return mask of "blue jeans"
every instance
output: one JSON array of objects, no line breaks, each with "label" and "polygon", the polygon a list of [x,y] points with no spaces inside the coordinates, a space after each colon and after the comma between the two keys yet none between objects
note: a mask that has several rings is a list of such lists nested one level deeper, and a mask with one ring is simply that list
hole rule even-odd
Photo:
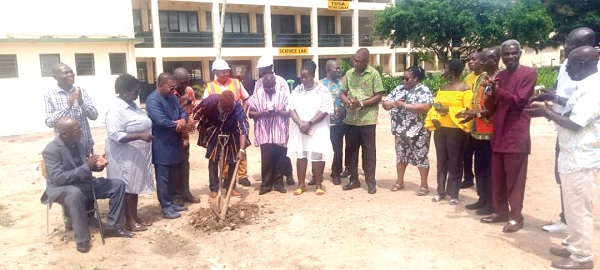
[{"label": "blue jeans", "polygon": [[154,164],[155,167],[156,189],[159,202],[163,210],[171,207],[173,203],[171,196],[173,193],[173,185],[169,184],[171,180],[176,174],[179,169],[180,164],[165,165],[159,164]]}]

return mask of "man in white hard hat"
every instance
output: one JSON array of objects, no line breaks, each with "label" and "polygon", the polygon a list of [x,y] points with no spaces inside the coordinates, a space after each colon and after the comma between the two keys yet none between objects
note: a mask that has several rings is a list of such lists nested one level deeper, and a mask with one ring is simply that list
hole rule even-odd
[{"label": "man in white hard hat", "polygon": [[[257,67],[259,71],[259,78],[256,82],[255,89],[263,88],[263,78],[265,74],[274,74],[276,83],[275,86],[275,92],[281,91],[285,91],[290,94],[290,90],[286,80],[282,77],[274,73],[273,68],[274,66],[273,61],[273,57],[270,55],[265,55],[260,57],[257,64]],[[282,168],[282,173],[286,178],[286,183],[289,185],[294,185],[295,183],[293,176],[291,161],[287,156],[286,159],[283,163]]]},{"label": "man in white hard hat", "polygon": [[[234,95],[236,101],[243,105],[244,111],[246,111],[246,101],[250,96],[239,80],[231,77],[231,68],[225,60],[217,59],[212,63],[212,69],[215,75],[215,80],[208,82],[203,95],[203,100],[212,94],[220,94],[224,91],[231,91]],[[239,184],[246,186],[252,186],[247,176],[247,163],[246,158],[240,161],[237,175]],[[227,165],[225,166],[224,171],[228,171]]]}]

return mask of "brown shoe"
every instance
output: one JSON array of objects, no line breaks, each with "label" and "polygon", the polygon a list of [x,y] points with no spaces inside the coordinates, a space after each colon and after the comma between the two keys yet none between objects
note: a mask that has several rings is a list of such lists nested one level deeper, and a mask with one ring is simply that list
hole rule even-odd
[{"label": "brown shoe", "polygon": [[508,214],[501,214],[493,213],[492,215],[485,217],[481,218],[480,221],[482,223],[492,223],[507,222],[509,219]]},{"label": "brown shoe", "polygon": [[576,262],[569,258],[565,258],[565,259],[558,260],[556,261],[552,261],[551,266],[556,268],[563,269],[592,269],[594,268],[593,261],[583,262]]},{"label": "brown shoe", "polygon": [[504,226],[503,231],[503,232],[507,233],[511,233],[519,231],[522,227],[523,229],[523,221],[509,220],[507,224]]},{"label": "brown shoe", "polygon": [[569,251],[565,248],[557,248],[551,247],[550,249],[550,253],[553,255],[565,258],[569,258],[571,256],[571,252]]},{"label": "brown shoe", "polygon": [[191,195],[185,196],[182,198],[183,202],[192,203],[199,203],[201,202],[200,198],[197,197],[190,194]]},{"label": "brown shoe", "polygon": [[238,190],[234,188],[231,193],[231,197],[235,197],[240,198],[242,197],[242,195]]},{"label": "brown shoe", "polygon": [[181,198],[183,197],[177,196],[173,198],[173,203],[176,205],[180,206],[184,206],[184,200]]}]

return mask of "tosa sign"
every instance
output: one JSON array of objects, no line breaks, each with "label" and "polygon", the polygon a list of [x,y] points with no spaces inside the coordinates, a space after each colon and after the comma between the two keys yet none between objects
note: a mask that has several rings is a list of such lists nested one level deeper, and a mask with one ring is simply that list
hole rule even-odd
[{"label": "tosa sign", "polygon": [[349,1],[337,1],[329,0],[328,3],[328,10],[348,10],[349,8]]}]

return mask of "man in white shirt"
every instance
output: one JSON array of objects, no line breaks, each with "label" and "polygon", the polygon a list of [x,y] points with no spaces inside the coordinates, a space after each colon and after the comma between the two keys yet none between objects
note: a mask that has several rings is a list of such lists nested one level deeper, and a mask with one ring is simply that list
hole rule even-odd
[{"label": "man in white shirt", "polygon": [[593,262],[592,243],[594,227],[593,204],[595,181],[600,173],[600,90],[596,89],[600,82],[600,76],[598,69],[599,53],[592,46],[583,46],[571,51],[569,55],[566,70],[571,79],[576,82],[576,90],[566,103],[563,114],[555,113],[548,105],[541,103],[534,103],[528,111],[534,115],[542,115],[558,125],[558,139],[560,150],[558,161],[558,169],[560,176],[563,195],[565,217],[568,224],[570,244],[567,248],[551,248],[549,253],[565,258],[551,262],[553,267],[561,269],[593,269]]}]

